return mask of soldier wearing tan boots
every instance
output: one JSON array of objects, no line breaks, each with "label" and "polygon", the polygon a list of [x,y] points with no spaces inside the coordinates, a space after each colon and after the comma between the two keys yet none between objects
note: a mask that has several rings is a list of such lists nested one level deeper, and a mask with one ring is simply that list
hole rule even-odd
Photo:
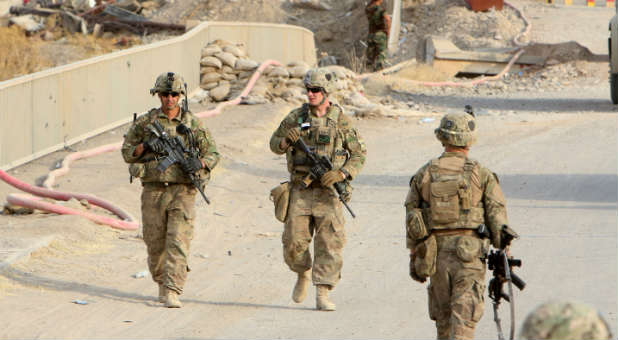
[{"label": "soldier wearing tan boots", "polygon": [[[336,74],[325,69],[314,69],[307,72],[304,82],[307,91],[308,103],[290,112],[273,134],[270,143],[271,150],[277,154],[286,154],[290,181],[273,190],[275,202],[280,209],[277,218],[285,224],[282,238],[285,262],[298,276],[293,292],[293,300],[299,304],[305,299],[310,281],[316,286],[316,306],[318,310],[332,311],[336,308],[334,303],[330,301],[328,294],[340,280],[343,262],[342,251],[346,241],[342,205],[333,187],[334,183],[343,182],[346,188],[343,200],[349,200],[351,188],[349,184],[361,170],[365,160],[366,150],[361,138],[351,121],[343,112],[341,107],[329,101],[327,96],[335,90]],[[306,153],[298,149],[294,145],[301,138],[311,150],[321,157],[327,157],[333,165],[331,170],[325,173],[320,180],[306,181],[311,165]],[[309,249],[309,245],[314,239],[314,253],[313,260]]]},{"label": "soldier wearing tan boots", "polygon": [[[153,109],[136,120],[127,132],[122,148],[122,155],[126,162],[131,164],[129,169],[132,176],[140,178],[143,187],[141,199],[143,238],[147,246],[149,270],[153,279],[159,286],[158,300],[170,308],[178,308],[182,306],[178,296],[182,294],[188,271],[187,261],[190,243],[193,237],[195,213],[195,199],[197,191],[187,174],[193,174],[203,188],[210,178],[210,173],[219,161],[219,155],[214,141],[209,132],[197,118],[179,106],[180,95],[186,93],[183,88],[184,80],[177,74],[169,72],[160,75],[156,80],[154,88],[150,90],[152,95],[157,94],[162,107]],[[195,156],[188,155],[185,161],[172,164],[161,173],[157,167],[165,156],[163,141],[153,133],[152,125],[156,120],[171,138],[180,137],[184,144],[195,151]],[[182,123],[186,128],[176,130]]]},{"label": "soldier wearing tan boots", "polygon": [[[474,339],[475,324],[481,319],[484,310],[485,272],[485,260],[490,244],[497,248],[503,249],[507,246],[504,242],[518,236],[507,225],[506,203],[496,175],[476,161],[467,157],[470,147],[476,140],[476,123],[473,114],[445,114],[435,132],[436,137],[444,145],[444,153],[421,167],[411,179],[409,192],[405,201],[407,246],[410,250],[410,276],[421,284],[430,278],[428,293],[430,318],[435,321],[438,339]],[[483,224],[490,230],[491,239],[481,238],[476,230]]]}]

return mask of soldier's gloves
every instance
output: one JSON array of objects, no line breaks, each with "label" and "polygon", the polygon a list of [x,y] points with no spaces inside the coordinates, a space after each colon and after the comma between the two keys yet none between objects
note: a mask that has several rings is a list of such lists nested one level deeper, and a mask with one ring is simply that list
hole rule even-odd
[{"label": "soldier's gloves", "polygon": [[201,169],[202,169],[202,165],[201,161],[197,158],[192,157],[181,163],[181,166],[184,172],[192,174],[196,172]]},{"label": "soldier's gloves", "polygon": [[426,278],[419,277],[416,273],[415,270],[414,262],[415,256],[414,254],[410,254],[409,273],[412,279],[418,282],[423,283],[426,281]]},{"label": "soldier's gloves", "polygon": [[290,144],[294,144],[300,137],[300,133],[298,129],[294,128],[293,128],[289,130],[285,138],[288,143]]},{"label": "soldier's gloves", "polygon": [[343,181],[346,177],[344,173],[339,170],[330,170],[322,176],[321,181],[322,185],[328,187],[338,182]]},{"label": "soldier's gloves", "polygon": [[158,154],[162,154],[164,151],[164,143],[158,138],[151,138],[151,139],[144,143],[145,147],[153,152]]}]

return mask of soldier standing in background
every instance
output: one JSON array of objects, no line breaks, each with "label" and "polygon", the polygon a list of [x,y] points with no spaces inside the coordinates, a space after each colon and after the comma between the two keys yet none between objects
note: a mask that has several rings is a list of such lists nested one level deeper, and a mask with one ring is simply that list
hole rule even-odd
[{"label": "soldier standing in background", "polygon": [[[150,91],[151,95],[158,94],[162,107],[153,109],[136,120],[127,132],[122,148],[122,154],[125,161],[130,164],[130,175],[140,178],[143,188],[141,199],[141,207],[143,230],[143,239],[147,246],[149,270],[153,279],[159,286],[158,300],[170,308],[178,308],[182,306],[177,296],[182,293],[189,268],[187,262],[190,243],[193,237],[195,212],[195,198],[197,191],[187,174],[193,174],[201,179],[200,185],[204,186],[210,178],[210,173],[220,159],[215,143],[208,130],[191,112],[183,110],[179,105],[180,94],[186,94],[183,88],[184,80],[177,74],[170,72],[161,74],[156,80],[155,85]],[[184,161],[173,164],[161,173],[156,167],[165,155],[163,142],[151,130],[151,124],[157,121],[171,138],[179,136],[187,146],[197,148],[199,154],[195,157],[190,156]],[[188,132],[184,134],[176,132],[179,125],[185,125],[195,138],[190,138]]]},{"label": "soldier standing in background", "polygon": [[[432,160],[418,170],[411,180],[409,192],[405,201],[407,246],[410,250],[410,276],[415,280],[422,283],[430,276],[430,284],[428,289],[429,317],[436,322],[437,339],[474,339],[475,324],[482,318],[484,308],[485,274],[485,259],[491,242],[494,248],[505,249],[512,238],[518,237],[507,225],[506,203],[496,175],[489,170],[467,156],[470,147],[476,140],[476,127],[474,115],[466,114],[445,114],[435,132],[436,136],[443,144],[445,151],[440,157]],[[476,228],[489,227],[491,239],[481,238]]]},{"label": "soldier standing in background", "polygon": [[[282,238],[285,262],[298,276],[293,292],[293,300],[298,303],[302,302],[306,296],[310,278],[317,287],[316,306],[318,310],[335,311],[335,305],[328,299],[328,292],[333,289],[340,279],[343,261],[342,250],[346,241],[342,206],[333,187],[335,183],[344,182],[347,189],[346,197],[349,201],[350,186],[348,182],[354,179],[361,169],[365,161],[366,151],[364,143],[351,121],[343,112],[340,106],[329,101],[327,96],[335,90],[336,74],[324,69],[309,70],[304,79],[309,103],[290,112],[273,134],[270,141],[270,149],[277,154],[286,154],[288,169],[291,176],[289,186],[289,209],[286,204],[287,217],[280,218],[285,224]],[[312,165],[306,153],[297,149],[294,145],[301,138],[316,155],[328,157],[333,165],[332,170],[324,174],[321,179],[314,180],[305,188],[305,181]],[[314,261],[308,248],[314,238]]]},{"label": "soldier standing in background", "polygon": [[386,14],[384,7],[382,5],[383,0],[371,0],[371,2],[366,6],[365,11],[368,21],[369,26],[367,39],[366,66],[369,71],[377,71],[382,69],[385,67],[387,44],[391,21],[390,16]]}]

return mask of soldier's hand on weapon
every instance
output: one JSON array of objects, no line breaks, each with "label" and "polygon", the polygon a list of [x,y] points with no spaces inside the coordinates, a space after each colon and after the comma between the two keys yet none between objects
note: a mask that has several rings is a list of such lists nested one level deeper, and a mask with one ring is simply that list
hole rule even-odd
[{"label": "soldier's hand on weapon", "polygon": [[289,130],[285,138],[288,143],[288,144],[292,144],[296,142],[300,137],[300,133],[298,129],[294,128],[293,128]]},{"label": "soldier's hand on weapon", "polygon": [[423,283],[426,281],[426,278],[419,277],[416,273],[415,270],[414,262],[415,258],[415,255],[412,251],[410,254],[409,273],[410,277],[414,280],[418,282]]},{"label": "soldier's hand on weapon", "polygon": [[335,183],[343,181],[346,177],[344,173],[339,170],[330,170],[323,175],[321,179],[321,184],[324,186],[329,187]]},{"label": "soldier's hand on weapon", "polygon": [[192,157],[181,163],[181,166],[183,170],[187,173],[192,174],[203,168],[203,165],[200,159],[193,157]]},{"label": "soldier's hand on weapon", "polygon": [[161,139],[157,137],[158,138],[152,138],[144,143],[145,148],[150,150],[155,153],[159,154],[163,153],[164,149],[164,144],[161,140]]}]

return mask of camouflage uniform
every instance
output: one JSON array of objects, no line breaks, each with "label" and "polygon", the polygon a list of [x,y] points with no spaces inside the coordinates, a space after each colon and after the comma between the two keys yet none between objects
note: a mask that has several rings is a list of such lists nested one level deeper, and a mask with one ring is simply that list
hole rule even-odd
[{"label": "camouflage uniform", "polygon": [[[475,325],[482,317],[484,308],[485,268],[484,259],[489,249],[490,240],[480,238],[475,231],[480,224],[486,224],[494,235],[501,235],[501,230],[507,223],[505,200],[496,175],[489,170],[460,152],[444,152],[440,157],[431,161],[419,169],[410,182],[410,188],[405,202],[406,212],[406,231],[407,247],[415,251],[411,261],[411,277],[422,282],[430,276],[430,284],[428,288],[429,312],[430,318],[436,322],[437,339],[473,339]],[[440,136],[445,129],[436,129],[436,133],[443,142],[450,138],[451,145],[462,146],[470,145],[475,139],[474,133],[466,135],[462,144],[452,139],[465,133],[452,133],[454,127],[471,122],[470,128],[474,131],[474,121],[462,115],[446,115],[440,126],[451,130],[450,135]],[[491,242],[496,247],[500,247],[500,237],[496,236]]]},{"label": "camouflage uniform", "polygon": [[538,307],[528,315],[521,329],[520,336],[523,339],[611,339],[612,335],[607,323],[596,310],[589,306],[580,303],[552,301],[544,304]]},{"label": "camouflage uniform", "polygon": [[[282,238],[285,262],[293,272],[302,273],[312,268],[312,280],[315,285],[328,285],[333,288],[340,279],[342,264],[342,250],[345,243],[344,219],[341,205],[333,189],[322,186],[319,180],[313,181],[309,188],[304,189],[300,182],[308,174],[309,164],[305,153],[292,147],[281,149],[280,144],[290,129],[299,128],[302,123],[309,123],[311,127],[301,130],[301,137],[310,148],[314,148],[317,155],[330,157],[335,169],[341,169],[347,176],[347,180],[353,180],[361,169],[365,161],[366,149],[360,135],[338,105],[331,103],[326,114],[322,117],[317,117],[307,104],[290,112],[273,134],[270,143],[271,150],[277,154],[286,154],[291,183],[290,201],[288,213]],[[308,246],[313,236],[315,239],[313,264]]]},{"label": "camouflage uniform", "polygon": [[369,31],[367,39],[366,66],[371,71],[377,71],[382,69],[385,67],[386,53],[388,41],[388,33],[385,21],[385,8],[372,2],[365,7],[365,11],[369,25]]},{"label": "camouflage uniform", "polygon": [[132,175],[140,178],[143,186],[141,205],[144,241],[147,247],[149,269],[154,282],[181,295],[189,268],[187,264],[190,242],[193,237],[195,210],[195,198],[197,191],[178,163],[172,165],[163,172],[159,172],[156,168],[161,159],[157,157],[151,152],[144,152],[139,158],[133,155],[137,146],[155,137],[147,127],[156,120],[162,125],[170,137],[180,136],[185,145],[189,145],[186,135],[176,133],[176,128],[181,122],[192,130],[199,153],[199,158],[207,167],[197,172],[204,186],[210,178],[210,172],[217,164],[219,157],[215,143],[207,128],[190,112],[180,111],[179,115],[170,120],[161,109],[152,109],[146,114],[138,118],[133,124],[126,135],[122,148],[122,154],[126,163],[131,163],[130,170]]}]

